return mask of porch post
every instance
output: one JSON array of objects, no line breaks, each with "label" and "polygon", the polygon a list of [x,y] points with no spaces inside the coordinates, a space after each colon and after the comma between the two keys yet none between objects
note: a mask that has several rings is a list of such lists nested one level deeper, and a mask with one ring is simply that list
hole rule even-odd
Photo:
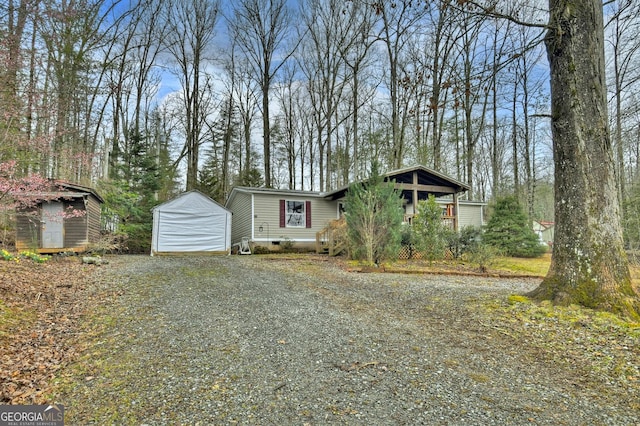
[{"label": "porch post", "polygon": [[418,175],[417,171],[414,171],[413,174],[412,178],[413,184],[413,215],[412,217],[416,215],[417,214],[418,194]]},{"label": "porch post", "polygon": [[454,211],[454,217],[453,222],[454,231],[458,233],[458,226],[459,210],[458,197],[456,192],[455,191],[453,195]]}]

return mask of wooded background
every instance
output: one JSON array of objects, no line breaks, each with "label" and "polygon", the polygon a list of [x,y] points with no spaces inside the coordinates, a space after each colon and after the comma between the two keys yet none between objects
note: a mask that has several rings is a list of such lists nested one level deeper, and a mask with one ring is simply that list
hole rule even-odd
[{"label": "wooded background", "polygon": [[[506,1],[483,5],[495,13],[490,16],[470,2],[433,1],[245,0],[191,2],[170,0],[113,1],[97,0],[1,0],[0,13],[0,163],[17,160],[15,172],[22,177],[32,173],[99,187],[108,196],[114,186],[127,189],[122,202],[135,203],[140,193],[157,203],[183,190],[197,188],[223,203],[233,184],[309,190],[331,190],[365,177],[376,159],[384,171],[420,163],[472,185],[471,199],[487,201],[504,194],[517,194],[531,219],[553,220],[553,169],[550,127],[549,70],[543,42],[548,15],[546,2]],[[623,218],[627,231],[639,222],[632,208],[640,197],[640,110],[636,101],[640,90],[640,3],[627,0],[616,0],[604,6],[609,114]]]}]

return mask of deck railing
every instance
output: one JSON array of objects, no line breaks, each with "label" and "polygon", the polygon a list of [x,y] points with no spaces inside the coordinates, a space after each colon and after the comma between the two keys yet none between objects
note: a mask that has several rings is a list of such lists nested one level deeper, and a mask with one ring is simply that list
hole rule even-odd
[{"label": "deck railing", "polygon": [[339,219],[331,222],[324,228],[316,233],[316,254],[325,253],[331,256],[336,256],[342,252],[346,247],[344,239],[344,234],[346,225],[344,219]]}]

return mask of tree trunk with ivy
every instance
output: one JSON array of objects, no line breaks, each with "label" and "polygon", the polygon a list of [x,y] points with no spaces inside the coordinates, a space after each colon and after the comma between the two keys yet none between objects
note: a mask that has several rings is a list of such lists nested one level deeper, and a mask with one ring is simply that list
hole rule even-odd
[{"label": "tree trunk with ivy", "polygon": [[564,305],[574,303],[597,309],[606,310],[636,319],[640,317],[640,296],[632,287],[626,255],[624,251],[612,148],[608,127],[605,77],[603,19],[602,1],[598,0],[550,0],[550,18],[546,46],[550,63],[552,108],[552,123],[555,175],[555,210],[556,230],[551,264],[548,274],[541,284],[532,294],[535,298],[549,300]]}]

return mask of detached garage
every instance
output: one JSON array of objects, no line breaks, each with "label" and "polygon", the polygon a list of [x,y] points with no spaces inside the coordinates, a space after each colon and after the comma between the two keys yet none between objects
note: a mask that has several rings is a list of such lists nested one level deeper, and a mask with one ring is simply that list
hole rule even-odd
[{"label": "detached garage", "polygon": [[151,255],[192,253],[213,254],[229,254],[231,246],[231,212],[226,209],[204,194],[194,190],[184,193],[173,199],[157,206],[153,210],[153,226],[151,248]]}]

